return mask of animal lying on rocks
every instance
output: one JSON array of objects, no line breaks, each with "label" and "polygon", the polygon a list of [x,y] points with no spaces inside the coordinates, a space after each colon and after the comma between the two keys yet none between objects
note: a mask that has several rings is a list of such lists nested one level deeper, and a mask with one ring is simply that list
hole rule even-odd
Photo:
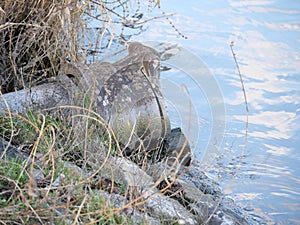
[{"label": "animal lying on rocks", "polygon": [[112,64],[108,63],[98,62],[92,64],[88,66],[84,64],[74,63],[70,63],[62,65],[62,73],[74,76],[78,85],[83,93],[90,97],[93,106],[97,113],[109,124],[119,141],[129,150],[126,154],[141,154],[145,156],[145,152],[150,152],[159,155],[164,139],[170,132],[170,123],[164,99],[160,89],[160,58],[157,52],[153,49],[136,42],[132,42],[128,48],[128,55],[124,58]]},{"label": "animal lying on rocks", "polygon": [[[73,114],[72,118],[84,118],[80,115],[86,110],[69,110],[73,105],[90,109],[103,119],[103,120],[111,129],[115,135],[118,142],[122,145],[123,153],[136,161],[141,162],[146,158],[157,159],[159,160],[168,155],[176,161],[176,154],[182,150],[185,154],[178,154],[185,158],[186,154],[186,146],[190,152],[189,145],[176,146],[185,142],[180,132],[170,134],[170,122],[165,103],[160,87],[160,59],[158,53],[153,49],[136,42],[132,42],[129,46],[128,50],[129,54],[122,59],[112,64],[105,62],[99,62],[88,65],[77,63],[66,63],[61,65],[61,72],[57,79],[52,82],[44,84],[27,89],[5,94],[0,101],[0,113],[8,110],[12,112],[25,113],[28,109],[32,110],[65,109]],[[84,138],[84,124],[79,122],[77,131],[82,133],[82,138]],[[163,149],[163,146],[169,146],[169,149]]]}]

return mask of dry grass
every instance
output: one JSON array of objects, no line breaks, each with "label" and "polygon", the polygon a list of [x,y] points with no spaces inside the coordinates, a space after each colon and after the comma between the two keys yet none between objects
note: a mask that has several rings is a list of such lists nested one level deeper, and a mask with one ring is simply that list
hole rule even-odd
[{"label": "dry grass", "polygon": [[[50,77],[57,75],[61,63],[67,61],[85,61],[87,54],[97,51],[103,46],[103,39],[107,33],[110,35],[108,44],[103,47],[108,47],[111,43],[115,36],[122,37],[122,33],[125,28],[136,28],[153,18],[142,19],[143,15],[140,1],[119,0],[115,1],[89,0],[88,1],[78,0],[5,0],[0,2],[0,69],[1,73],[0,80],[2,94],[8,92],[21,89],[25,87],[29,88],[38,83],[44,82]],[[142,3],[151,9],[158,6],[156,2],[150,1],[146,1]],[[91,35],[91,30],[88,24],[93,19],[94,28]]]},{"label": "dry grass", "polygon": [[47,1],[33,0],[15,1],[7,0],[0,3],[1,10],[0,15],[0,47],[1,89],[3,93],[21,89],[25,87],[29,88],[36,83],[43,81],[52,76],[56,75],[59,68],[60,62],[67,59],[74,59],[78,57],[78,43],[80,30],[82,27],[82,21],[80,15],[82,13],[80,8],[76,6],[76,2],[58,1]]},{"label": "dry grass", "polygon": [[[118,144],[113,133],[106,125],[97,114],[86,109],[82,109],[82,114],[75,116],[80,122],[78,127],[64,118],[59,112],[51,115],[29,112],[23,115],[9,113],[0,115],[0,133],[2,138],[11,141],[8,146],[15,146],[28,156],[24,159],[7,158],[1,152],[0,161],[0,224],[132,224],[130,212],[137,211],[144,215],[143,207],[146,193],[141,195],[137,193],[135,188],[115,181],[114,176],[105,171],[106,179],[102,169],[109,156],[117,156],[122,154],[122,150]],[[161,180],[157,181],[150,189],[159,188],[163,194],[168,191],[176,180],[176,178],[161,187]],[[119,201],[118,206],[112,203],[113,198],[106,193],[113,193],[123,197]],[[105,130],[107,135],[103,136],[99,131]],[[116,170],[117,165],[113,166],[110,171]]]},{"label": "dry grass", "polygon": [[[33,113],[29,112],[25,115],[12,114],[1,116],[0,121],[1,125],[0,129],[1,137],[12,140],[11,145],[17,146],[29,156],[26,160],[12,159],[3,157],[0,161],[0,224],[132,224],[129,214],[123,212],[139,211],[143,209],[144,200],[142,195],[137,194],[135,189],[115,181],[112,174],[110,179],[103,177],[102,168],[109,156],[118,156],[121,150],[114,140],[114,135],[98,116],[94,113],[78,115],[88,126],[79,126],[84,136],[78,135],[78,129],[59,115],[50,115]],[[158,188],[168,196],[176,179],[169,181],[162,186],[161,180],[157,181],[150,189]],[[102,192],[119,194],[124,197],[119,201],[119,207],[113,204],[110,197]],[[98,131],[107,129],[107,136],[101,136]],[[175,164],[173,170],[178,170]],[[91,151],[93,152],[86,152],[82,150]]]},{"label": "dry grass", "polygon": [[[0,159],[0,223],[5,224],[76,224],[80,223],[85,224],[92,223],[96,220],[113,224],[126,224],[128,219],[123,216],[116,213],[118,211],[111,205],[109,201],[98,193],[102,190],[112,191],[117,190],[119,193],[125,190],[110,187],[113,181],[108,181],[104,182],[100,177],[97,170],[92,170],[86,157],[85,159],[81,150],[83,145],[84,140],[78,138],[73,132],[73,128],[67,123],[61,121],[57,116],[29,113],[23,116],[17,115],[1,117],[1,131],[2,137],[13,140],[11,143],[19,147],[30,156],[24,161],[6,158]],[[99,151],[103,153],[103,149],[97,149],[100,143],[107,144],[107,154],[110,154],[111,144],[108,140],[88,136],[85,140],[93,140],[88,143],[92,145],[95,152]],[[89,127],[89,133],[93,133],[91,129]],[[9,137],[13,132],[13,138]],[[81,165],[76,168],[75,164]],[[11,117],[14,121],[9,121]],[[67,163],[69,161],[72,165]]]}]

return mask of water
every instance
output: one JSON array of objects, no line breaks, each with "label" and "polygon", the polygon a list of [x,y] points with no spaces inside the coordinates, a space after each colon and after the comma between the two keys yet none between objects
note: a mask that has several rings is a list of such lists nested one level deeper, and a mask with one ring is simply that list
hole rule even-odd
[{"label": "water", "polygon": [[[231,1],[233,0],[187,1],[172,0],[174,1],[161,1],[161,8],[168,13],[177,13],[172,19],[176,28],[189,39],[182,39],[166,19],[148,22],[146,31],[131,39],[144,42],[151,41],[158,43],[176,43],[200,60],[199,68],[208,68],[208,78],[213,80],[206,83],[203,76],[199,84],[197,80],[197,72],[193,74],[193,69],[182,68],[181,61],[163,62],[173,68],[170,72],[161,72],[163,87],[169,103],[173,126],[187,124],[190,105],[193,113],[191,129],[191,137],[197,158],[202,161],[207,171],[221,183],[225,192],[232,195],[236,202],[258,218],[262,217],[270,224],[300,224],[300,111],[300,1],[291,0]],[[237,58],[244,81],[249,109],[249,128],[246,145],[244,144],[246,124],[246,112],[241,83],[234,62],[230,47],[231,41],[235,42],[233,48]],[[214,101],[223,100],[225,110],[223,115],[223,108]],[[211,87],[214,93],[209,93]]]}]

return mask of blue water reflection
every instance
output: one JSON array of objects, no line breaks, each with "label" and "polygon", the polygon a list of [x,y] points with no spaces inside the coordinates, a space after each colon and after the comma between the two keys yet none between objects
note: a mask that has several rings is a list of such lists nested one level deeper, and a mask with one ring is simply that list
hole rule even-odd
[{"label": "blue water reflection", "polygon": [[[133,39],[141,41],[150,40],[177,43],[194,53],[206,64],[217,80],[221,88],[226,106],[226,130],[223,141],[220,147],[221,153],[214,159],[215,163],[206,168],[223,184],[225,192],[234,195],[236,201],[253,214],[266,217],[270,224],[300,224],[300,175],[299,171],[300,157],[300,7],[299,1],[289,0],[234,1],[230,0],[192,1],[174,1],[161,1],[162,8],[167,12],[178,13],[173,19],[175,25],[183,34],[187,36],[188,40],[180,39],[177,34],[167,21],[161,20],[149,22],[147,31]],[[245,129],[245,104],[239,78],[235,68],[229,45],[233,40],[235,44],[234,48],[244,79],[249,107],[249,134],[245,154],[242,154]],[[198,113],[203,120],[201,129],[208,128],[210,114],[199,106]],[[192,101],[196,101],[196,97],[192,97]]]}]

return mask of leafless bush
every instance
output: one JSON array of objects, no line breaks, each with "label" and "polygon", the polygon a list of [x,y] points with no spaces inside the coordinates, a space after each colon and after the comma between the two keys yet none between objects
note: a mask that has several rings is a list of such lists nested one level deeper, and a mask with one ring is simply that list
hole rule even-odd
[{"label": "leafless bush", "polygon": [[[2,94],[8,92],[24,88],[25,87],[29,88],[34,85],[41,82],[45,82],[49,77],[56,76],[59,70],[60,63],[67,61],[84,61],[87,53],[91,53],[97,49],[101,43],[101,38],[107,31],[110,35],[110,42],[115,35],[122,36],[123,29],[126,27],[136,28],[150,19],[142,20],[143,13],[140,10],[141,1],[120,0],[114,1],[91,0],[87,1],[75,0],[20,0],[16,1],[10,0],[4,0],[0,4],[0,81]],[[90,28],[87,24],[90,20],[94,20],[95,28],[93,32],[99,32],[91,38]],[[146,1],[147,6],[153,8],[158,6],[156,2]],[[116,27],[112,26],[113,24],[118,26],[119,32],[115,31]]]},{"label": "leafless bush", "polygon": [[51,1],[37,0],[31,0],[15,1],[7,0],[0,3],[1,10],[0,15],[0,50],[1,88],[4,93],[25,87],[29,87],[35,83],[56,75],[61,61],[78,57],[79,35],[80,31],[83,27],[81,16],[82,12],[82,8],[78,5],[79,1],[61,1],[57,0]]}]

